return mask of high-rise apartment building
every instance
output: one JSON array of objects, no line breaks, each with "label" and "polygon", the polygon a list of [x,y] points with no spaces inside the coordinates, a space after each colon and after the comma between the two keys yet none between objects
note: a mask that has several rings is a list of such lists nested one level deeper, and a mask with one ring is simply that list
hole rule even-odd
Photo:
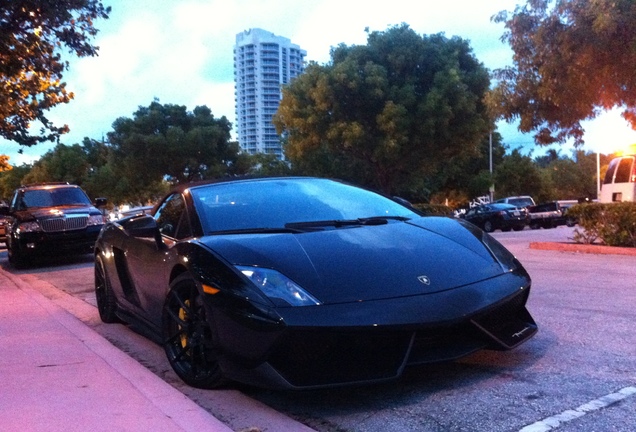
[{"label": "high-rise apartment building", "polygon": [[287,84],[304,70],[306,52],[286,38],[258,28],[254,28],[237,34],[234,53],[235,104],[238,140],[242,150],[250,154],[259,153],[275,154],[281,159],[283,155],[279,136],[271,120],[278,108],[281,97],[281,86]]}]

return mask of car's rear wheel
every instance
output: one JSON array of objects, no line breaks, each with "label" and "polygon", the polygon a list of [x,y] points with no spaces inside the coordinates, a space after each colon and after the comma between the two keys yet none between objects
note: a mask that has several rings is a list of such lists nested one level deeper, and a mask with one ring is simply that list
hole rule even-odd
[{"label": "car's rear wheel", "polygon": [[102,257],[98,255],[95,260],[95,290],[97,306],[101,320],[106,323],[112,323],[121,322],[117,315],[117,307],[116,298],[108,279]]},{"label": "car's rear wheel", "polygon": [[226,382],[220,369],[212,344],[212,336],[202,299],[191,276],[184,274],[175,279],[172,284],[164,305],[162,317],[162,327],[165,352],[172,367],[178,376],[189,385],[199,388],[217,388]]},{"label": "car's rear wheel", "polygon": [[484,224],[484,231],[488,232],[489,233],[494,231],[494,227],[491,221],[486,221]]},{"label": "car's rear wheel", "polygon": [[519,226],[517,226],[513,227],[513,230],[516,231],[521,231],[526,227],[522,225]]}]

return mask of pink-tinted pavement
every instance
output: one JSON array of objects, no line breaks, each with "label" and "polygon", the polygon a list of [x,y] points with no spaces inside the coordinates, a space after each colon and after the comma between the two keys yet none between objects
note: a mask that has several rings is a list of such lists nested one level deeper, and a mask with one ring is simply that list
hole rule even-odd
[{"label": "pink-tinted pavement", "polygon": [[231,429],[106,340],[75,317],[23,282],[0,268],[0,431],[155,431],[231,431]]},{"label": "pink-tinted pavement", "polygon": [[626,247],[616,247],[597,244],[581,244],[570,242],[532,242],[528,245],[530,249],[543,250],[549,250],[565,252],[570,252],[611,255],[621,255],[636,256],[636,248]]}]

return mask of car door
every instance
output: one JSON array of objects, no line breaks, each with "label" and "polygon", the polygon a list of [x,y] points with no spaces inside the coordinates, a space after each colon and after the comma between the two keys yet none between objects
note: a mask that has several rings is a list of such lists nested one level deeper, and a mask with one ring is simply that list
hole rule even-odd
[{"label": "car door", "polygon": [[154,216],[161,235],[160,244],[157,239],[145,238],[130,238],[126,247],[126,258],[128,270],[137,295],[138,306],[149,321],[154,325],[159,326],[161,319],[161,312],[168,289],[170,272],[178,259],[174,246],[181,240],[193,237],[190,222],[183,195],[179,193],[174,193],[166,198],[158,208]]},{"label": "car door", "polygon": [[484,210],[485,207],[481,206],[471,209],[472,213],[473,211],[470,221],[474,224],[478,226],[482,226],[483,225],[485,213]]}]

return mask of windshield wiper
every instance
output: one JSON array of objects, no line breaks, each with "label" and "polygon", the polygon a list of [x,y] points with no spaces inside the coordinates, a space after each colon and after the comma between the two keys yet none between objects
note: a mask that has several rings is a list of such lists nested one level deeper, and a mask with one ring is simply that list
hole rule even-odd
[{"label": "windshield wiper", "polygon": [[367,226],[376,225],[382,225],[387,224],[389,220],[407,221],[410,218],[399,216],[376,216],[372,217],[361,218],[346,220],[329,220],[285,223],[285,228],[300,229],[330,227],[335,227],[337,228],[349,226],[359,226],[363,225]]},{"label": "windshield wiper", "polygon": [[[362,224],[369,225],[388,223],[388,220],[407,221],[411,219],[403,216],[373,216],[375,217],[360,218],[357,220],[362,222]],[[377,222],[380,221],[380,223]]]}]

